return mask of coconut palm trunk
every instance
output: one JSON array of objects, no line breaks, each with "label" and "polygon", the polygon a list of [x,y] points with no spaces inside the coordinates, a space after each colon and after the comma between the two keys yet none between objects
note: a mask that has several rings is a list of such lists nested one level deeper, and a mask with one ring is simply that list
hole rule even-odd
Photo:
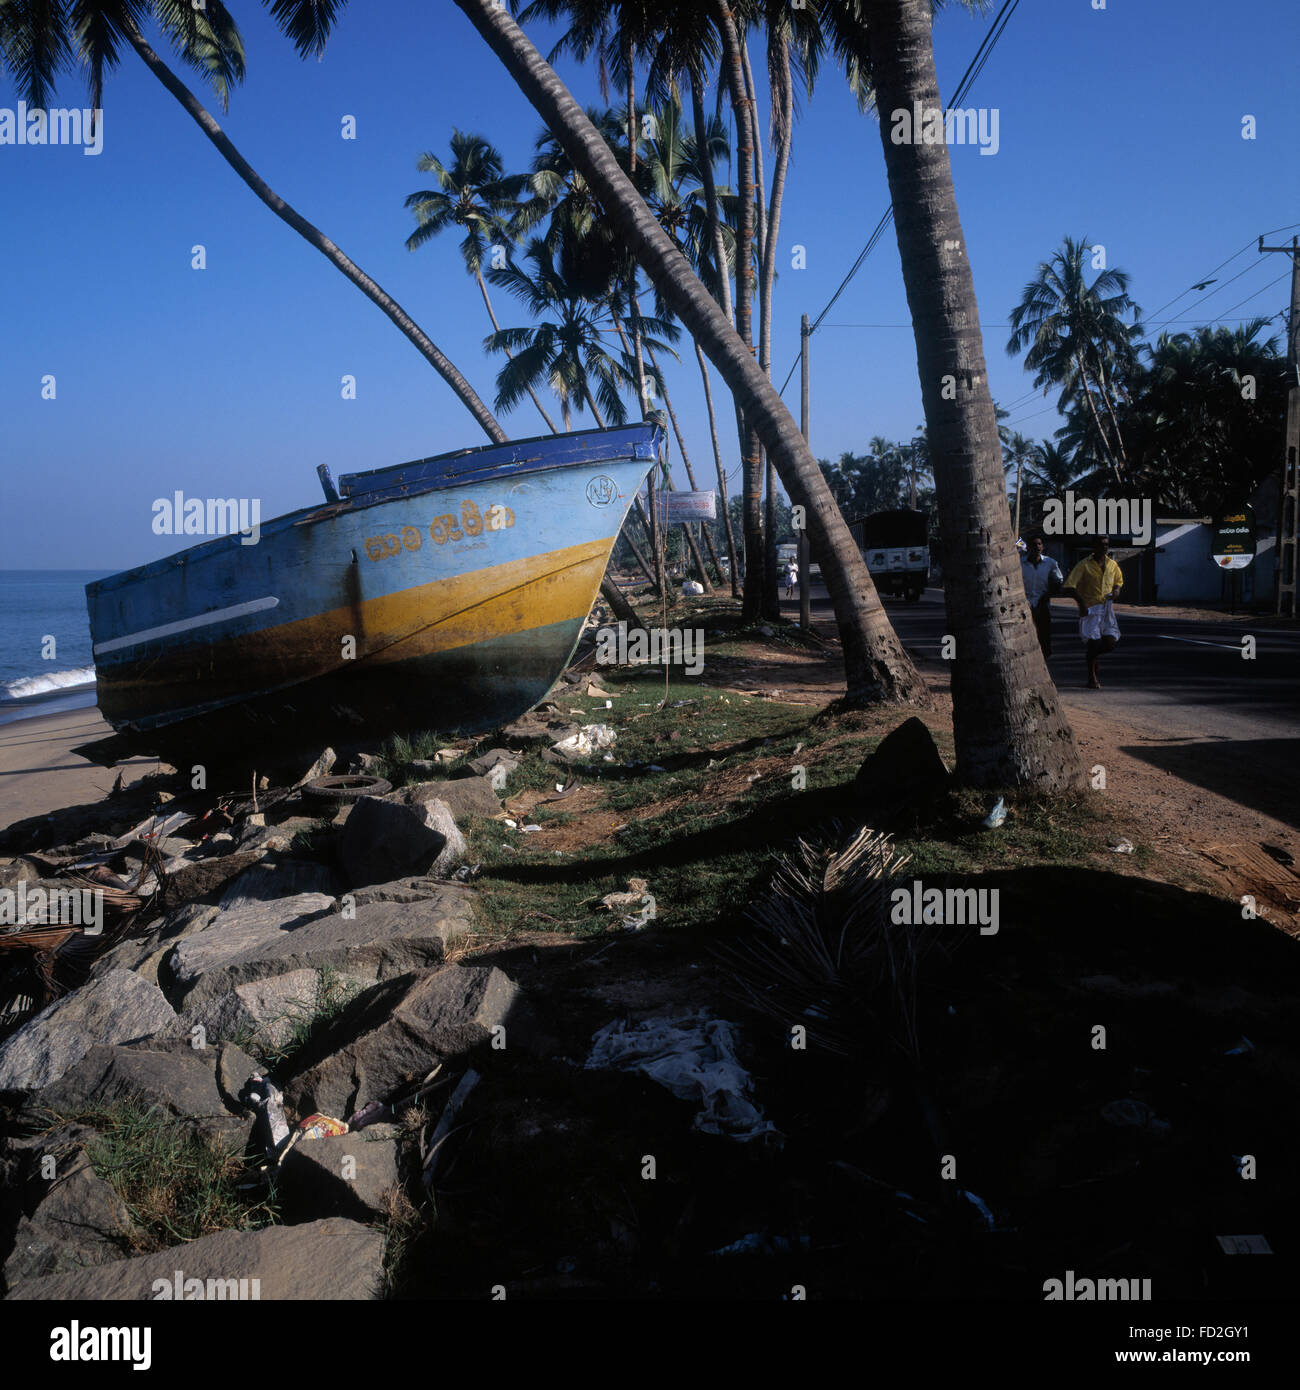
[{"label": "coconut palm trunk", "polygon": [[989,391],[976,296],[944,141],[893,143],[891,112],[941,109],[933,55],[931,0],[864,0],[871,45],[872,76],[905,285],[913,326],[943,546],[948,629],[956,645],[951,677],[958,776],[967,783],[982,786],[1080,787],[1084,780],[1078,749],[1041,655],[1019,573],[1018,556],[1010,528],[995,407]]},{"label": "coconut palm trunk", "polygon": [[707,361],[698,341],[693,341],[701,373],[713,451],[719,484],[719,494],[730,568],[730,585],[733,599],[740,597],[736,543],[729,509],[725,470],[719,443],[715,413]]},{"label": "coconut palm trunk", "polygon": [[693,126],[697,149],[700,153],[701,174],[718,278],[719,302],[724,313],[730,320],[733,314],[728,263],[722,229],[719,198],[712,159],[708,155],[708,141],[706,120],[699,80],[693,69],[688,69],[692,107]]},{"label": "coconut palm trunk", "polygon": [[1104,429],[1096,406],[1083,357],[1080,353],[1076,358],[1080,379],[1080,384],[1084,394],[1094,426],[1105,454],[1117,481],[1123,480],[1119,463],[1108,437]]},{"label": "coconut palm trunk", "polygon": [[[778,49],[769,62],[774,88],[772,98],[776,112],[775,129],[776,155],[761,258],[759,355],[761,367],[770,378],[773,301],[776,256],[785,184],[789,165],[793,124],[793,87],[788,34],[781,30],[771,38]],[[775,472],[769,459],[767,471],[766,555],[764,596],[767,616],[778,617],[780,609],[775,528]]]},{"label": "coconut palm trunk", "polygon": [[[712,159],[708,155],[706,118],[701,91],[701,79],[692,64],[687,70],[691,100],[693,126],[697,149],[701,152],[700,168],[715,264],[720,305],[729,322],[732,317],[729,270],[722,230],[718,194]],[[721,500],[730,568],[730,583],[733,598],[740,598],[738,553],[727,501],[726,473],[719,445],[716,420],[706,360],[699,344],[695,342],[704,388]]]},{"label": "coconut palm trunk", "polygon": [[[723,73],[737,124],[737,178],[738,196],[736,246],[736,330],[747,349],[753,346],[752,311],[754,292],[753,250],[755,231],[754,144],[756,139],[744,73],[744,57],[732,8],[727,0],[712,0],[724,47]],[[762,610],[763,570],[762,467],[758,435],[737,400],[742,467],[745,576],[742,613],[748,621],[758,617]]]},{"label": "coconut palm trunk", "polygon": [[122,31],[149,70],[179,102],[234,171],[270,210],[297,232],[384,312],[451,388],[493,442],[505,443],[509,437],[464,377],[393,298],[318,229],[269,187],[240,153],[207,109],[149,45],[128,13],[123,10],[120,22]]},{"label": "coconut palm trunk", "polygon": [[846,703],[855,707],[879,701],[929,705],[929,692],[887,620],[870,575],[798,427],[751,352],[639,195],[597,130],[507,11],[490,0],[456,0],[601,200],[607,215],[666,301],[713,362],[747,417],[753,419],[793,502],[806,508],[810,537],[818,553],[841,635],[847,687]]},{"label": "coconut palm trunk", "polygon": [[[488,315],[495,331],[500,333],[500,326],[495,314],[487,289],[480,270],[476,268],[474,273],[483,298]],[[526,391],[552,433],[558,433],[557,428],[532,387],[528,386]],[[505,346],[504,351],[507,358],[513,360],[513,355],[509,348]]]},{"label": "coconut palm trunk", "polygon": [[616,619],[628,625],[629,630],[644,629],[644,625],[633,607],[608,574],[603,578],[600,588],[601,593],[608,603]]}]

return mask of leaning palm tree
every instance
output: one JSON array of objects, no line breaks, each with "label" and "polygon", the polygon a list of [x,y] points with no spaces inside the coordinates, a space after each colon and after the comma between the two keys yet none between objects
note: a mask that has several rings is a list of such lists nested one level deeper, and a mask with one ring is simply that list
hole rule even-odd
[{"label": "leaning palm tree", "polygon": [[973,278],[956,200],[946,142],[893,142],[891,112],[941,111],[932,40],[933,0],[838,0],[819,9],[852,80],[868,75],[875,105],[915,343],[944,560],[948,633],[956,640],[951,682],[958,775],[977,786],[1082,787],[1084,774],[1077,747],[1042,657],[1023,593],[1007,507],[996,411],[989,389]]},{"label": "leaning palm tree", "polygon": [[[243,80],[245,67],[242,39],[230,13],[219,0],[199,4],[182,0],[73,0],[69,3],[33,3],[29,0],[0,0],[0,75],[10,74],[31,106],[45,108],[61,76],[80,67],[89,77],[91,107],[101,109],[106,75],[117,67],[123,40],[132,47],[151,73],[182,106],[234,171],[270,210],[297,232],[382,310],[443,378],[492,440],[503,443],[508,437],[465,378],[398,303],[336,245],[271,188],[243,157],[211,114],[145,38],[140,26],[151,17],[178,58],[210,87],[224,113],[231,89]],[[290,38],[301,56],[322,56],[327,37],[346,0],[263,0],[282,32]]]},{"label": "leaning palm tree", "polygon": [[743,410],[756,421],[793,503],[806,507],[808,530],[820,559],[841,634],[849,703],[857,705],[880,699],[928,705],[927,689],[889,624],[869,574],[797,424],[710,293],[660,227],[610,149],[562,83],[507,12],[490,0],[456,0],[600,198],[608,217],[678,318],[710,356]]},{"label": "leaning palm tree", "polygon": [[1041,265],[1011,313],[1012,334],[1007,345],[1008,352],[1025,352],[1025,368],[1035,372],[1034,387],[1046,389],[1060,387],[1059,409],[1081,399],[1086,406],[1099,446],[1119,480],[1129,464],[1119,423],[1115,377],[1131,371],[1142,326],[1137,321],[1139,310],[1128,295],[1129,275],[1118,269],[1102,269],[1089,285],[1085,262],[1092,251],[1088,239],[1065,237],[1062,248]]},{"label": "leaning palm tree", "polygon": [[[416,162],[419,171],[434,174],[438,188],[418,190],[407,196],[404,205],[414,213],[418,226],[406,239],[407,250],[414,251],[450,227],[461,227],[465,232],[460,247],[466,267],[476,280],[494,331],[500,329],[483,275],[483,261],[490,248],[497,247],[504,253],[513,245],[521,198],[528,187],[527,175],[505,175],[501,153],[481,135],[453,129],[451,143],[452,160],[450,166],[428,151]],[[558,430],[531,387],[528,393],[552,434]]]}]

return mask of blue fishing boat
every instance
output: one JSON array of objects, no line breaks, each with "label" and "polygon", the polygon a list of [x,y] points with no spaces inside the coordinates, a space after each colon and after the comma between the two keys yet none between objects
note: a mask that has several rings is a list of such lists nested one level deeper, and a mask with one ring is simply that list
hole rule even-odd
[{"label": "blue fishing boat", "polygon": [[223,761],[327,741],[338,745],[419,729],[481,731],[519,716],[546,694],[572,657],[630,503],[662,449],[663,433],[655,423],[641,423],[481,447],[341,477],[337,491],[321,469],[326,502],[264,523],[255,544],[236,532],[86,586],[100,710],[118,733],[100,749],[101,761],[139,751]]}]

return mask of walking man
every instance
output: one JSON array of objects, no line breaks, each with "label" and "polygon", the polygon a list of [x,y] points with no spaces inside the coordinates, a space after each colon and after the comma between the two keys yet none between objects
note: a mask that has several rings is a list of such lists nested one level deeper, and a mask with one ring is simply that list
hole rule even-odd
[{"label": "walking man", "polygon": [[787,565],[786,576],[786,592],[785,597],[788,599],[793,598],[798,581],[799,572],[797,563],[792,561]]},{"label": "walking man", "polygon": [[1057,562],[1044,555],[1044,541],[1042,536],[1032,536],[1028,543],[1027,553],[1021,557],[1022,579],[1042,652],[1045,658],[1051,657],[1051,596],[1060,592],[1065,582]]},{"label": "walking man", "polygon": [[1120,635],[1113,608],[1114,598],[1122,588],[1123,580],[1119,565],[1109,555],[1109,537],[1098,536],[1091,554],[1074,567],[1067,579],[1064,593],[1075,598],[1080,616],[1080,634],[1085,643],[1089,678],[1085,685],[1090,689],[1101,689],[1098,673],[1099,656],[1114,649]]}]

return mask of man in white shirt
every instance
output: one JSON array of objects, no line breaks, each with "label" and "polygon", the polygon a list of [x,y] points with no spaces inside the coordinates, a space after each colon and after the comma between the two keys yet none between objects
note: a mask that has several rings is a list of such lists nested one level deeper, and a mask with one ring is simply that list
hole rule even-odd
[{"label": "man in white shirt", "polygon": [[1056,562],[1044,554],[1044,542],[1042,536],[1033,536],[1028,543],[1027,551],[1021,558],[1021,568],[1026,597],[1030,605],[1035,627],[1044,657],[1048,658],[1051,654],[1051,596],[1062,589],[1064,582],[1063,574]]}]

